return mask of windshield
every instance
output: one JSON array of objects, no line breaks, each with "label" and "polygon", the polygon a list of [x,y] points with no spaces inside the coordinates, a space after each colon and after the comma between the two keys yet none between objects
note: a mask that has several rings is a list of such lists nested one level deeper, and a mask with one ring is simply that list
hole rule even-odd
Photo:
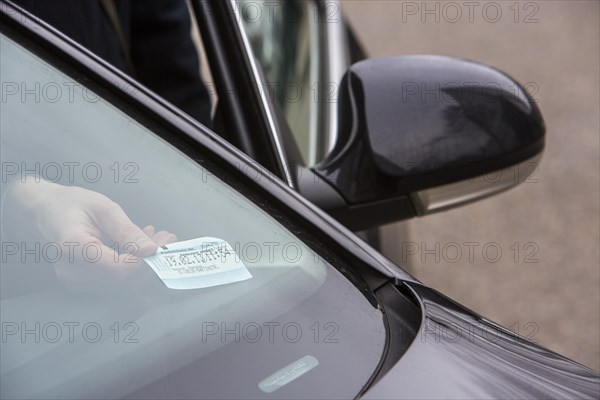
[{"label": "windshield", "polygon": [[261,208],[228,185],[221,172],[203,166],[203,159],[193,160],[73,77],[66,75],[4,35],[0,38],[2,202],[1,318],[0,387],[1,398],[351,398],[357,395],[376,369],[384,349],[385,333],[382,314],[336,269]]}]

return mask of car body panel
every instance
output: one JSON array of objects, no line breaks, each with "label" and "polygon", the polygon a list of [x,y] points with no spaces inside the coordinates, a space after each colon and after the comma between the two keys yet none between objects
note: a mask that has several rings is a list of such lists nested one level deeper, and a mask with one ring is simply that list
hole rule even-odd
[{"label": "car body panel", "polygon": [[[164,138],[193,156],[195,150],[208,154],[210,160],[229,174],[237,174],[239,186],[233,186],[293,229],[295,234],[315,248],[334,253],[353,267],[344,274],[371,302],[373,306],[378,307],[377,290],[390,282],[412,294],[423,316],[417,336],[412,338],[408,349],[399,360],[387,360],[391,367],[385,371],[373,371],[374,382],[364,394],[364,398],[425,398],[558,397],[597,397],[600,386],[598,373],[521,338],[466,309],[423,285],[361,240],[346,228],[298,194],[245,154],[129,78],[39,22],[25,17],[2,3],[0,15],[3,27],[23,35],[31,46],[44,47],[47,55],[72,69],[77,69],[81,80],[117,98],[125,111],[134,109],[145,115],[151,124],[166,127],[170,133]],[[241,168],[251,172],[251,177],[240,173]]]},{"label": "car body panel", "polygon": [[423,319],[418,334],[400,361],[366,392],[364,399],[432,399],[436,398],[469,399],[514,398],[597,398],[600,394],[600,378],[599,373],[544,348],[478,315],[454,302],[432,289],[416,283],[405,283],[418,300],[423,312]]}]

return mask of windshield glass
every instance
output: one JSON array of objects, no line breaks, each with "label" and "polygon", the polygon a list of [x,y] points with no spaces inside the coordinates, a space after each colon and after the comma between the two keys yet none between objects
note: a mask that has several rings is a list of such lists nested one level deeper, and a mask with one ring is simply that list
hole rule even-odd
[{"label": "windshield glass", "polygon": [[262,209],[228,185],[221,172],[202,167],[202,159],[193,160],[73,77],[66,75],[4,35],[0,38],[2,201],[1,319],[0,398],[350,398],[357,395],[376,369],[384,349],[385,333],[382,314],[337,270]]}]

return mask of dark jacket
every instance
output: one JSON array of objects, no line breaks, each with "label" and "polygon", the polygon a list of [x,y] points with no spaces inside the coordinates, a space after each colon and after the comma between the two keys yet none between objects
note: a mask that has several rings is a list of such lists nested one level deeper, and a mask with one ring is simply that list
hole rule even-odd
[{"label": "dark jacket", "polygon": [[[201,80],[198,55],[191,38],[191,22],[188,8],[185,0],[114,0],[121,28],[126,45],[130,50],[135,78],[148,87],[205,125],[211,127],[210,112],[210,101],[207,90]],[[125,55],[116,30],[100,0],[15,0],[13,1],[123,71],[128,72]]]}]

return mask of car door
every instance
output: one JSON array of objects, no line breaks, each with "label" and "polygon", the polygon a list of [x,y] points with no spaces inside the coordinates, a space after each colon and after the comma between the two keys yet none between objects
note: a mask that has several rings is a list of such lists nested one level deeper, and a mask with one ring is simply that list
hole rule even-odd
[{"label": "car door", "polygon": [[251,46],[248,52],[255,58],[264,89],[281,112],[277,117],[283,118],[299,148],[304,166],[311,166],[324,159],[335,144],[337,137],[337,110],[339,86],[343,75],[350,64],[349,45],[340,3],[336,1],[327,2],[311,1],[255,2],[243,1],[236,3],[237,12],[243,21],[243,28]]},{"label": "car door", "polygon": [[[306,1],[287,0],[275,2],[261,1],[192,2],[219,97],[224,93],[225,99],[219,99],[215,119],[216,129],[237,146],[272,171],[276,171],[291,187],[309,197],[314,189],[302,190],[302,183],[321,179],[310,168],[323,160],[336,145],[338,133],[338,98],[341,80],[350,64],[366,58],[364,51],[344,19],[339,1]],[[231,138],[230,131],[236,131],[238,125],[226,122],[235,121],[230,114],[233,108],[237,116],[244,115],[247,120],[255,119],[254,126],[262,126],[261,136],[255,129],[247,129],[239,135],[257,143],[252,145]],[[357,233],[376,248],[380,247],[380,236],[377,228]],[[266,146],[271,152],[271,156],[257,154],[252,148]],[[394,240],[408,240],[408,231],[402,226],[401,237]]]},{"label": "car door", "polygon": [[[214,134],[110,66],[6,3],[1,3],[1,39],[3,207],[2,214],[2,315],[1,388],[3,398],[100,398],[143,397],[166,398],[199,397],[342,398],[358,396],[373,381],[388,346],[387,319],[373,290],[394,276],[411,279],[399,269],[381,263],[339,225],[284,186],[281,181]],[[152,270],[134,260],[137,267],[127,278],[99,280],[98,241],[66,242],[37,233],[38,222],[50,216],[21,212],[27,204],[15,201],[14,188],[42,182],[72,194],[58,203],[49,191],[42,204],[27,209],[33,212],[49,205],[60,211],[85,190],[117,204],[137,224],[147,223],[177,233],[179,240],[209,238],[228,243],[252,277],[203,289],[184,291],[169,289]],[[108,243],[110,232],[104,232],[106,242],[127,268],[126,243]],[[69,264],[79,277],[67,287],[57,265]],[[417,306],[404,299],[414,318],[419,316]],[[8,216],[24,215],[13,222]]]},{"label": "car door", "polygon": [[205,50],[218,97],[215,119],[215,129],[232,144],[247,154],[293,188],[295,184],[295,178],[291,171],[286,146],[290,149],[292,144],[286,137],[281,135],[281,129],[270,107],[268,99],[257,82],[258,71],[255,61],[248,52],[248,43],[241,27],[241,22],[235,13],[234,3],[226,2],[210,2],[201,1],[192,3],[194,14],[199,26]]},{"label": "car door", "polygon": [[[231,114],[244,115],[248,124],[262,124],[264,132],[249,131],[239,135],[261,144],[244,144],[242,139],[232,139],[234,144],[273,171],[269,157],[258,155],[253,147],[268,146],[273,158],[279,158],[281,176],[293,186],[297,168],[311,166],[322,160],[333,147],[337,138],[337,95],[342,77],[350,63],[352,54],[354,60],[362,56],[362,51],[354,38],[353,52],[350,48],[349,33],[341,14],[341,5],[336,1],[260,1],[192,2],[219,97],[217,120],[223,115],[225,120],[217,122],[224,125],[223,132],[231,130],[232,126],[227,125]],[[237,107],[233,103],[238,103],[243,107]]]}]

